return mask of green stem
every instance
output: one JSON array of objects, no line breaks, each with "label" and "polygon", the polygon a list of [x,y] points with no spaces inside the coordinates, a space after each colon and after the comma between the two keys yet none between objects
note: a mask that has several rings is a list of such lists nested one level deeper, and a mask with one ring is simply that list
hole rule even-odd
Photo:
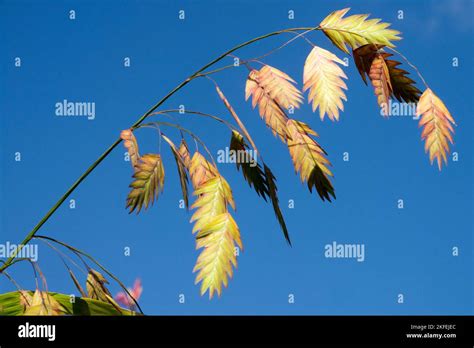
[{"label": "green stem", "polygon": [[[0,268],[0,273],[2,273],[11,263],[24,246],[29,243],[36,233],[48,220],[68,197],[97,166],[102,162],[121,141],[121,139],[117,139],[72,185],[53,206],[27,235],[24,239],[18,246],[14,252]],[[299,28],[293,28],[276,31],[254,38],[238,45],[227,51],[202,67],[178,85],[140,117],[130,128],[133,129],[140,125],[145,119],[174,94],[185,86],[202,72],[223,59],[229,54],[253,43],[267,38],[273,36],[288,32],[313,30],[314,28],[308,27],[301,27]]]},{"label": "green stem", "polygon": [[[45,236],[39,236],[34,237],[38,239],[48,240],[56,243],[74,252],[74,253],[79,254],[87,258],[100,268],[103,271],[118,283],[119,285],[134,302],[134,303],[137,308],[143,314],[141,308],[135,298],[131,295],[129,291],[123,283],[115,276],[90,255],[78,249],[58,240],[51,237]],[[88,267],[87,264],[84,265]]]}]

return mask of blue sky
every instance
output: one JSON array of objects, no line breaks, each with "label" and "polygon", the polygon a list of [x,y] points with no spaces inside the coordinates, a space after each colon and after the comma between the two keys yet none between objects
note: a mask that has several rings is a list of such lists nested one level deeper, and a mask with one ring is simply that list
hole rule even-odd
[{"label": "blue sky", "polygon": [[[416,121],[408,117],[395,117],[387,121],[380,116],[372,89],[363,84],[352,61],[345,70],[349,78],[345,111],[338,123],[320,120],[307,104],[293,116],[316,129],[333,165],[337,198],[333,203],[322,202],[316,194],[311,195],[295,174],[286,147],[274,137],[244,99],[245,68],[227,70],[214,76],[255,139],[262,154],[276,175],[281,203],[294,247],[288,248],[269,205],[257,197],[231,163],[219,167],[232,186],[237,206],[236,220],[239,224],[245,249],[238,259],[239,267],[221,299],[201,298],[191,270],[197,257],[189,220],[192,213],[179,209],[180,190],[174,161],[169,151],[163,147],[166,176],[164,193],[153,208],[137,216],[128,214],[124,207],[131,171],[120,145],[69,198],[76,200],[75,210],[64,204],[39,232],[54,237],[91,253],[129,286],[137,276],[143,279],[144,290],[140,305],[150,314],[473,314],[473,227],[472,96],[472,1],[236,1],[0,1],[1,63],[1,210],[0,243],[19,243],[78,176],[141,114],[199,67],[236,44],[262,34],[289,27],[314,27],[331,11],[351,6],[351,13],[369,13],[388,22],[404,34],[397,47],[417,66],[434,92],[441,97],[457,122],[453,150],[459,154],[459,162],[450,162],[442,172],[428,162]],[[228,117],[210,82],[199,78],[166,102],[163,108],[176,108],[182,103],[188,108]],[[301,84],[304,60],[312,47],[300,40],[266,58],[265,62],[287,72]],[[229,144],[229,132],[219,124],[192,116],[180,116],[179,122],[203,138],[214,154]],[[58,256],[41,243],[39,263],[53,291],[69,293],[75,290]],[[96,103],[96,119],[55,117],[55,104],[64,100]],[[324,246],[332,242],[365,244],[365,261],[324,258]],[[243,58],[258,57],[292,37],[283,35],[259,42],[236,53]],[[9,271],[25,289],[35,287],[31,270],[27,265],[17,265]],[[157,151],[157,135],[151,130],[143,129],[137,133],[142,153]],[[314,43],[344,57],[321,32],[309,35]],[[15,290],[4,278],[0,282],[0,292]],[[178,10],[186,10],[186,20],[178,21]],[[168,129],[167,134],[178,142],[179,134]],[[123,67],[124,57],[131,57],[131,67]],[[76,20],[68,19],[70,9],[76,10]],[[123,249],[130,246],[132,256],[124,257]],[[288,10],[295,10],[295,20],[288,20]],[[15,152],[21,152],[22,162],[14,162]],[[397,199],[404,199],[404,209],[397,209]],[[295,294],[295,304],[288,304],[288,294]],[[397,294],[404,294],[404,304],[397,304]],[[350,162],[343,161],[343,152],[350,152]],[[459,257],[452,256],[452,247],[459,247]],[[185,294],[186,304],[178,303],[179,294]],[[15,67],[15,57],[21,57],[21,68]],[[453,56],[459,59],[459,67],[452,67]],[[404,20],[397,19],[398,10],[404,10]],[[295,200],[295,209],[288,209],[289,199]],[[113,283],[111,289],[114,293],[120,289]]]}]

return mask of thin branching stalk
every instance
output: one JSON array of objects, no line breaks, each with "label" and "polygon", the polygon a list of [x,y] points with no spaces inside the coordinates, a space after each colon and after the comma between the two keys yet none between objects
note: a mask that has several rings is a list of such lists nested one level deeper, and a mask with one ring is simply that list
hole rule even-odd
[{"label": "thin branching stalk", "polygon": [[[205,143],[197,136],[191,131],[176,124],[171,123],[162,121],[158,122],[152,122],[147,124],[143,124],[138,127],[141,128],[154,128],[156,129],[158,125],[162,125],[170,127],[175,128],[190,135],[193,139],[203,146],[207,154],[208,154],[212,161],[214,166],[216,166],[215,160],[214,159],[210,151]],[[157,130],[162,134],[161,131]]]},{"label": "thin branching stalk", "polygon": [[236,129],[237,128],[224,119],[212,114],[197,111],[185,110],[184,111],[177,109],[172,109],[168,110],[164,110],[153,113],[149,116],[164,114],[173,113],[181,113],[193,115],[201,116],[213,119],[227,126],[231,131]]},{"label": "thin branching stalk", "polygon": [[41,235],[37,235],[33,238],[48,240],[63,246],[77,254],[79,254],[87,258],[100,268],[103,271],[118,283],[121,288],[132,298],[139,311],[143,314],[143,312],[137,301],[133,297],[128,290],[124,284],[115,276],[90,255],[78,249],[58,240],[51,237]]},{"label": "thin branching stalk", "polygon": [[68,259],[71,263],[72,264],[85,275],[87,275],[87,272],[83,269],[68,255],[64,253],[49,242],[46,240],[42,240],[42,242],[46,244],[48,246],[54,251],[55,251],[62,261],[67,269],[70,270],[70,269],[65,260],[66,259]]},{"label": "thin branching stalk", "polygon": [[7,277],[8,280],[14,284],[14,285],[19,291],[23,289],[22,288],[14,278],[6,272],[3,272],[3,275]]},{"label": "thin branching stalk", "polygon": [[253,58],[241,61],[238,57],[229,54],[229,57],[237,58],[239,61],[238,65],[234,64],[230,64],[213,70],[207,71],[203,73],[198,74],[197,77],[203,77],[211,75],[227,69],[239,67],[249,62],[264,58],[280,50],[288,45],[295,40],[300,37],[304,38],[308,43],[314,47],[316,45],[305,36],[305,35],[315,30],[320,30],[319,26],[300,33],[297,31],[288,31],[288,33],[295,34],[296,36],[290,39],[281,45],[274,49],[260,56]]},{"label": "thin branching stalk", "polygon": [[17,289],[20,295],[28,305],[31,305],[28,298],[25,295],[22,291],[23,290],[22,288],[14,278],[5,271],[5,272],[1,273],[5,276],[6,276],[9,281],[12,282]]},{"label": "thin branching stalk", "polygon": [[413,64],[401,53],[395,49],[390,47],[387,47],[388,49],[397,54],[416,72],[418,76],[421,80],[425,86],[425,88],[429,88],[429,87],[424,78],[417,67]]}]

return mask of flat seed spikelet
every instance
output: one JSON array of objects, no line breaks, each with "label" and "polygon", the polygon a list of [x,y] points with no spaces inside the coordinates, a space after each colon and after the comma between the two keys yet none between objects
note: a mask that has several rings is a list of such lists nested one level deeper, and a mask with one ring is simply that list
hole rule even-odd
[{"label": "flat seed spikelet", "polygon": [[366,76],[369,74],[372,63],[376,55],[380,53],[380,50],[385,46],[381,45],[368,44],[357,48],[352,51],[354,61],[359,73],[361,76],[365,84],[367,85],[367,81]]},{"label": "flat seed spikelet", "polygon": [[[203,249],[192,272],[198,272],[195,283],[201,282],[201,296],[208,290],[210,299],[216,292],[220,297],[223,286],[228,286],[228,280],[233,274],[232,266],[236,267],[235,245],[242,247],[239,228],[228,210],[228,204],[235,210],[235,205],[230,187],[227,182],[219,173],[202,155],[195,153],[191,161],[191,167],[196,170],[190,170],[192,181],[200,184],[195,189],[194,194],[197,198],[191,208],[196,209],[190,221],[195,223],[192,233],[196,233],[196,249]],[[197,174],[198,178],[193,180],[193,176]]]},{"label": "flat seed spikelet", "polygon": [[196,151],[191,159],[189,163],[189,171],[192,183],[194,188],[197,189],[202,184],[212,178],[216,176],[218,172],[214,165],[207,161],[203,155]]},{"label": "flat seed spikelet", "polygon": [[344,52],[348,54],[350,53],[346,45],[348,45],[353,49],[363,45],[370,44],[384,45],[390,47],[394,47],[393,41],[400,40],[400,32],[392,29],[388,29],[389,23],[380,22],[380,19],[366,19],[370,16],[367,14],[358,14],[343,18],[343,17],[351,8],[344,9],[335,11],[330,14],[321,22],[319,26],[327,37],[333,42],[333,44]]},{"label": "flat seed spikelet", "polygon": [[343,65],[345,63],[332,53],[319,47],[315,46],[308,56],[305,62],[303,80],[304,82],[303,93],[309,89],[308,99],[312,106],[313,112],[319,107],[320,117],[323,121],[326,114],[331,121],[339,120],[339,110],[344,111],[343,100],[348,101],[343,90],[348,88],[342,78],[347,79],[346,73],[335,63]]},{"label": "flat seed spikelet", "polygon": [[241,248],[240,233],[237,225],[230,214],[227,212],[216,216],[198,233],[203,234],[197,240],[197,248],[204,248],[199,256],[193,271],[198,273],[195,282],[197,283],[201,282],[201,296],[209,290],[209,298],[212,298],[215,291],[220,297],[222,290],[222,286],[227,287],[229,278],[233,276],[233,267],[237,266],[235,251],[235,243]]},{"label": "flat seed spikelet", "polygon": [[108,282],[105,278],[100,272],[90,269],[87,277],[86,284],[87,296],[90,298],[99,300],[107,303],[107,297],[106,295],[110,296],[111,295],[109,291],[106,287],[106,285]]},{"label": "flat seed spikelet", "polygon": [[300,176],[302,182],[306,182],[310,191],[315,187],[321,199],[331,201],[331,196],[335,197],[334,189],[328,177],[334,175],[328,168],[331,164],[325,156],[325,152],[315,140],[311,136],[317,136],[317,133],[312,130],[309,126],[302,122],[291,119],[288,120],[288,128],[293,138],[287,143],[294,166],[296,172],[299,172]]},{"label": "flat seed spikelet", "polygon": [[455,121],[442,101],[435,95],[431,89],[427,88],[421,96],[417,106],[417,115],[421,117],[418,126],[423,128],[421,136],[423,141],[425,139],[425,151],[429,153],[430,162],[433,163],[434,159],[436,158],[439,170],[441,170],[443,162],[447,165],[447,154],[450,151],[448,142],[453,143],[452,133],[454,133],[452,125],[455,125]]},{"label": "flat seed spikelet", "polygon": [[395,97],[400,102],[404,102],[408,103],[413,102],[418,102],[421,92],[415,85],[415,81],[408,77],[409,73],[405,70],[399,67],[401,63],[392,59],[388,59],[394,55],[380,51],[384,46],[364,45],[354,50],[353,55],[356,66],[363,80],[367,85],[366,75],[369,75],[371,66],[374,59],[378,53],[384,59],[388,70],[392,88],[391,97]]},{"label": "flat seed spikelet", "polygon": [[409,73],[405,69],[399,68],[400,62],[394,60],[388,59],[393,54],[386,53],[382,53],[382,57],[383,56],[389,71],[390,78],[392,89],[392,94],[399,102],[414,103],[418,102],[421,92],[415,85],[415,81],[408,77]]},{"label": "flat seed spikelet", "polygon": [[265,64],[260,70],[258,76],[260,84],[266,91],[272,99],[276,101],[279,105],[285,109],[289,109],[292,105],[295,108],[299,108],[303,98],[301,92],[295,87],[296,81],[292,79],[289,75],[275,68]]},{"label": "flat seed spikelet", "polygon": [[37,289],[32,297],[29,295],[28,301],[22,302],[25,307],[24,315],[29,316],[54,316],[63,315],[67,313],[66,309],[56,300],[48,292]]},{"label": "flat seed spikelet", "polygon": [[135,211],[139,213],[144,205],[146,210],[150,204],[153,204],[158,195],[163,191],[165,174],[161,156],[158,154],[145,154],[140,159],[136,167],[136,171],[133,176],[134,180],[130,185],[131,190],[127,198],[127,202],[126,206],[129,210],[129,214]]},{"label": "flat seed spikelet", "polygon": [[109,283],[103,275],[99,272],[90,268],[86,281],[86,285],[87,297],[111,304],[118,312],[122,312],[120,307],[113,298],[106,286]]},{"label": "flat seed spikelet", "polygon": [[243,176],[250,186],[254,188],[258,195],[265,199],[269,194],[267,182],[265,175],[259,163],[252,156],[249,151],[249,148],[245,141],[243,136],[237,131],[233,130],[232,132],[229,150],[233,152],[236,158],[236,165],[238,170],[242,169]]},{"label": "flat seed spikelet", "polygon": [[132,168],[135,170],[140,158],[137,141],[132,131],[133,130],[128,129],[127,130],[123,130],[120,135],[120,137],[124,142],[124,146],[127,150],[129,154],[131,165],[132,163]]},{"label": "flat seed spikelet", "polygon": [[[175,159],[178,171],[183,198],[186,207],[187,209],[189,205],[188,190],[188,182],[187,167],[185,161],[184,156],[182,156],[179,150],[169,138],[162,133],[162,138],[168,143]],[[188,155],[189,157],[189,152]]]},{"label": "flat seed spikelet", "polygon": [[183,138],[178,149],[178,152],[180,155],[184,165],[189,170],[191,159],[189,151],[187,144]]},{"label": "flat seed spikelet", "polygon": [[301,92],[293,85],[296,83],[293,79],[283,72],[271,66],[265,65],[259,70],[252,70],[249,74],[245,89],[245,99],[248,100],[252,95],[252,107],[254,108],[258,105],[260,115],[275,136],[278,135],[284,142],[289,137],[286,128],[287,117],[285,111],[290,108],[299,108],[303,98]]},{"label": "flat seed spikelet", "polygon": [[374,58],[370,67],[369,76],[371,80],[374,90],[374,92],[377,97],[377,103],[381,108],[382,114],[385,118],[389,116],[389,99],[392,93],[392,88],[389,71],[383,56],[381,54],[377,54]]},{"label": "flat seed spikelet", "polygon": [[227,205],[229,205],[235,209],[235,203],[233,199],[231,188],[225,179],[221,176],[219,174],[203,183],[194,191],[194,195],[198,197],[191,208],[196,210],[191,219],[191,222],[195,222],[193,233],[199,232],[213,217],[227,211]]},{"label": "flat seed spikelet", "polygon": [[268,166],[264,164],[264,171],[267,183],[269,194],[275,214],[282,230],[284,234],[286,240],[291,247],[291,242],[286,224],[281,209],[279,205],[279,201],[277,193],[278,193],[278,189],[276,183],[276,179],[272,172]]}]

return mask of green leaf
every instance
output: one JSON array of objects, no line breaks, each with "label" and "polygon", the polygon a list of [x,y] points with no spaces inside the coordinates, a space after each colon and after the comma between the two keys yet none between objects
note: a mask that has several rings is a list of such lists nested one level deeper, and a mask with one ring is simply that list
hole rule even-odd
[{"label": "green leaf", "polygon": [[[47,292],[51,296],[64,307],[66,315],[95,315],[99,316],[132,315],[137,315],[136,312],[120,308],[120,312],[113,305],[101,301],[88,298],[76,297],[74,303],[71,303],[71,296],[64,294],[52,292]],[[19,291],[0,294],[0,315],[7,316],[19,316],[23,315],[25,309],[20,300],[21,295]],[[34,292],[32,291],[26,291],[29,295],[33,296]]]}]

